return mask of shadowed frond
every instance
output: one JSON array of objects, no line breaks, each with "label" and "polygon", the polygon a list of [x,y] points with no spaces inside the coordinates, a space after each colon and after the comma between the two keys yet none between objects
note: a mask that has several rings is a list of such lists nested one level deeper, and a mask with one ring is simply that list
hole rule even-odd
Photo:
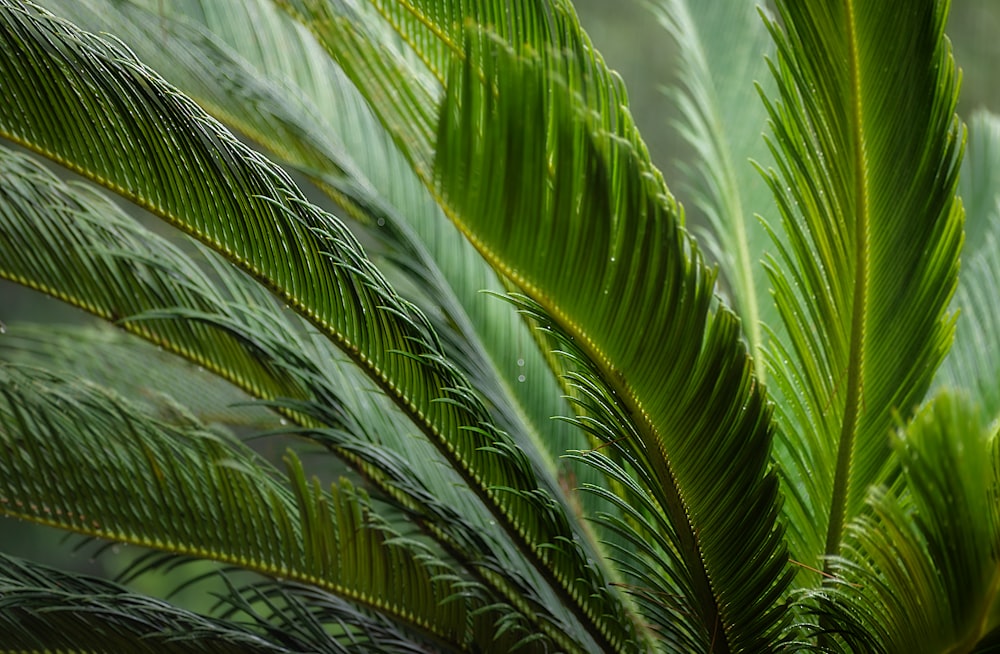
[{"label": "shadowed frond", "polygon": [[289,634],[273,640],[232,623],[208,618],[185,611],[165,602],[132,593],[124,588],[105,581],[66,573],[0,554],[0,626],[5,651],[113,652],[133,652],[137,654],[193,654],[197,653],[278,654],[310,651],[300,644],[295,647]]},{"label": "shadowed frond", "polygon": [[42,372],[7,365],[0,374],[0,436],[5,454],[0,460],[0,512],[100,538],[229,563],[272,576],[315,585],[388,616],[411,629],[462,650],[472,639],[469,628],[489,629],[488,612],[472,623],[457,576],[413,544],[400,541],[371,515],[369,503],[345,481],[325,494],[316,481],[309,482],[295,456],[288,456],[289,483],[247,448],[232,440],[194,427],[175,427],[146,418],[120,398],[87,385],[54,378]]},{"label": "shadowed frond", "polygon": [[[891,453],[888,436],[897,410],[905,419],[921,401],[951,341],[954,325],[946,310],[956,284],[963,212],[955,194],[963,133],[954,112],[957,95],[956,69],[943,31],[948,2],[927,0],[908,4],[905,12],[887,3],[830,0],[819,2],[778,2],[781,24],[769,23],[779,48],[774,73],[779,85],[779,99],[768,103],[774,133],[771,142],[778,168],[768,176],[781,214],[781,236],[774,239],[779,253],[768,264],[787,338],[772,341],[770,361],[782,403],[777,455],[786,474],[788,524],[793,556],[808,566],[820,566],[820,556],[838,552],[844,524],[861,511],[869,485],[878,481]],[[819,584],[820,576],[804,572],[800,577],[806,584]]]},{"label": "shadowed frond", "polygon": [[[2,6],[5,38],[0,77],[10,84],[12,101],[0,109],[0,131],[15,140],[64,163],[133,200],[216,249],[256,277],[331,339],[412,419],[489,510],[494,521],[546,577],[564,588],[582,579],[587,590],[572,592],[593,607],[594,614],[617,611],[615,600],[581,550],[565,509],[540,487],[526,457],[492,426],[485,408],[441,354],[438,342],[423,316],[388,287],[347,230],[338,221],[307,203],[280,170],[242,145],[194,105],[124,51],[22,4]],[[53,101],[53,94],[73,93],[79,101]],[[59,130],[49,120],[58,111]]]},{"label": "shadowed frond", "polygon": [[[417,171],[442,199],[448,213],[484,255],[539,303],[576,340],[636,425],[643,464],[655,470],[657,499],[679,531],[688,574],[694,577],[704,647],[755,648],[774,625],[780,612],[763,609],[760,614],[724,615],[720,607],[741,604],[723,599],[726,592],[766,594],[772,583],[780,586],[781,571],[759,562],[781,559],[780,536],[768,526],[732,528],[756,534],[737,554],[722,539],[708,544],[700,536],[717,530],[698,521],[738,519],[773,524],[773,480],[765,480],[769,436],[767,412],[739,341],[739,324],[728,311],[711,311],[714,277],[702,264],[688,236],[679,229],[677,211],[659,175],[651,165],[628,114],[621,81],[609,73],[581,31],[569,4],[560,2],[525,5],[509,16],[491,3],[374,3],[386,20],[425,61],[429,69],[448,89],[438,112],[436,149],[421,149],[427,137],[421,115],[406,112],[407,93],[434,103],[436,94],[422,83],[403,80],[406,89],[383,101],[383,89],[363,71],[386,59],[385,47],[376,39],[364,46],[368,26],[354,26],[340,2],[282,2],[311,29],[347,71],[404,149]],[[712,439],[716,447],[743,446],[761,454],[722,483],[702,469],[715,449],[700,439]],[[685,502],[699,493],[686,485],[707,484],[711,476],[721,494],[707,493],[703,512]],[[754,510],[718,508],[728,502],[755,506]],[[657,334],[657,346],[649,347],[649,334]],[[501,25],[479,31],[474,25]],[[680,344],[697,333],[695,343]]]}]

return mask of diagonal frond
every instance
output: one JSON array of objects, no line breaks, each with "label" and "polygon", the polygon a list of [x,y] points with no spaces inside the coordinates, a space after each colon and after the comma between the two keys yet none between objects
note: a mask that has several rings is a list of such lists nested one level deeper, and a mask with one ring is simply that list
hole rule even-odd
[{"label": "diagonal frond", "polygon": [[354,215],[366,222],[370,232],[389,250],[386,256],[415,278],[424,293],[413,297],[434,325],[449,356],[491,408],[497,422],[537,461],[538,468],[555,475],[555,460],[567,447],[578,447],[566,425],[548,420],[568,411],[528,331],[509,306],[481,292],[504,290],[491,269],[446,218],[351,84],[309,33],[266,0],[200,2],[178,7],[106,0],[47,2],[46,6],[91,31],[108,31],[129,42],[141,58],[226,123],[315,180]]},{"label": "diagonal frond", "polygon": [[922,400],[933,375],[950,344],[954,325],[946,310],[956,283],[962,232],[962,208],[954,199],[964,134],[954,114],[958,80],[944,28],[949,3],[929,0],[914,3],[903,13],[886,3],[833,0],[812,3],[778,2],[781,24],[769,23],[779,48],[774,70],[780,97],[769,104],[777,169],[768,175],[781,214],[781,230],[772,224],[778,254],[768,261],[775,297],[788,336],[773,343],[771,361],[782,412],[778,457],[786,474],[793,557],[815,567],[823,554],[837,553],[845,524],[861,510],[869,485],[878,481],[891,452],[888,437],[896,411],[906,418]]},{"label": "diagonal frond", "polygon": [[755,84],[768,96],[774,87],[765,59],[775,48],[753,0],[743,0],[729,3],[680,0],[654,0],[647,4],[679,47],[678,82],[667,90],[677,109],[676,129],[694,150],[694,162],[682,164],[680,198],[691,197],[688,208],[696,207],[707,219],[711,229],[704,232],[707,249],[721,267],[722,279],[735,312],[740,315],[753,357],[758,361],[765,341],[762,325],[777,325],[777,319],[768,290],[770,285],[761,260],[768,243],[767,232],[754,215],[772,206],[768,187],[751,163],[766,167],[771,159],[762,135],[766,127],[767,112],[758,99]]},{"label": "diagonal frond", "polygon": [[[762,454],[769,449],[768,414],[739,340],[739,324],[729,312],[712,310],[714,279],[679,226],[678,211],[648,158],[628,114],[620,80],[609,73],[581,31],[567,2],[518,5],[524,10],[492,32],[489,3],[371,3],[447,87],[438,111],[437,148],[420,149],[428,137],[421,116],[407,111],[402,99],[409,93],[436,104],[436,94],[420,83],[405,81],[398,98],[388,97],[363,71],[390,55],[364,24],[355,28],[341,2],[280,2],[312,29],[367,97],[387,129],[402,142],[414,168],[441,198],[449,215],[488,259],[545,309],[595,363],[608,396],[623,404],[643,439],[631,445],[644,465],[656,470],[656,497],[677,527],[688,574],[694,577],[704,648],[754,647],[767,640],[780,614],[768,605],[725,599],[726,592],[767,594],[772,584],[781,586],[781,571],[768,563],[783,559],[769,504],[775,501],[773,479],[766,477],[766,456],[752,460],[725,483],[706,472],[717,449],[742,445]],[[734,530],[756,534],[737,551],[721,536]],[[736,606],[755,606],[745,614],[721,614]],[[661,339],[652,351],[648,346],[650,332]],[[738,516],[746,525],[721,524]],[[436,62],[450,50],[448,67]]]},{"label": "diagonal frond", "polygon": [[996,436],[984,431],[974,408],[965,396],[943,393],[920,411],[905,431],[900,430],[895,443],[902,467],[902,480],[891,489],[877,488],[868,496],[865,511],[847,526],[842,553],[829,567],[838,582],[815,592],[820,612],[834,631],[839,631],[853,652],[971,651],[979,640],[998,626],[993,609],[1000,587],[997,545],[1000,534],[1000,514],[997,495],[1000,471]]},{"label": "diagonal frond", "polygon": [[[127,396],[147,414],[165,419],[190,413],[199,422],[239,429],[265,430],[279,427],[281,419],[272,412],[254,404],[251,396],[194,365],[119,330],[103,326],[60,325],[17,322],[7,325],[7,332],[0,341],[0,361],[32,366],[87,379]],[[176,383],[181,377],[185,380],[183,384]]]},{"label": "diagonal frond", "polygon": [[440,346],[423,315],[391,290],[343,225],[306,202],[279,169],[245,147],[194,105],[124,51],[21,3],[0,6],[4,29],[2,45],[10,55],[0,58],[0,78],[13,101],[0,108],[0,133],[68,165],[138,203],[216,249],[268,286],[279,298],[298,311],[341,348],[416,425],[483,504],[497,528],[504,531],[542,575],[587,600],[597,614],[615,611],[615,600],[583,553],[564,508],[538,486],[529,461],[491,422],[483,405],[442,355]]},{"label": "diagonal frond", "polygon": [[296,647],[288,635],[273,640],[232,623],[208,618],[185,611],[162,601],[136,594],[106,581],[66,573],[0,554],[0,623],[5,651],[49,651],[70,652],[125,651],[141,654],[174,654],[215,653],[280,654],[309,651],[300,644]]},{"label": "diagonal frond", "polygon": [[[317,586],[386,615],[410,629],[462,649],[474,627],[456,575],[425,553],[397,540],[385,526],[376,524],[367,501],[345,481],[325,494],[316,481],[308,481],[296,457],[289,455],[287,482],[244,445],[195,426],[176,427],[147,418],[123,400],[87,384],[54,378],[40,371],[6,365],[0,371],[0,436],[4,453],[0,460],[0,512],[92,536],[232,564],[272,576]],[[488,614],[480,614],[479,629],[489,624]]]}]

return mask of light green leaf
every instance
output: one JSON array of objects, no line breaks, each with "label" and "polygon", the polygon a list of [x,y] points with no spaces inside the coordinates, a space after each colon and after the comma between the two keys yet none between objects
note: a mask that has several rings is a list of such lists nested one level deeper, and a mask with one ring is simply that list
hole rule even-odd
[{"label": "light green leaf", "polygon": [[[772,344],[771,366],[783,406],[777,452],[789,491],[786,507],[793,556],[807,566],[819,566],[821,556],[838,552],[845,523],[860,512],[870,484],[878,482],[891,453],[888,436],[895,412],[908,417],[923,398],[934,372],[950,346],[954,324],[946,309],[956,285],[963,213],[955,195],[963,133],[954,112],[958,92],[956,71],[943,30],[949,3],[926,0],[910,4],[905,12],[888,3],[828,0],[808,3],[779,2],[780,23],[770,23],[779,47],[774,70],[781,95],[769,104],[774,135],[771,141],[778,169],[769,178],[782,216],[777,256],[770,259],[771,278],[787,337]],[[820,576],[803,572],[803,584],[819,584]]]},{"label": "light green leaf", "polygon": [[777,317],[769,292],[769,281],[761,260],[769,239],[766,231],[754,215],[772,208],[770,189],[750,161],[766,168],[772,160],[763,138],[767,117],[766,109],[757,96],[757,87],[764,96],[772,96],[775,85],[765,60],[775,49],[754,1],[708,2],[681,0],[651,0],[649,6],[679,47],[678,84],[667,90],[679,112],[675,127],[696,153],[694,161],[681,163],[682,200],[686,195],[709,222],[711,229],[704,231],[706,247],[722,269],[722,282],[735,310],[740,317],[755,360],[760,360],[764,341],[764,325],[777,327]]}]

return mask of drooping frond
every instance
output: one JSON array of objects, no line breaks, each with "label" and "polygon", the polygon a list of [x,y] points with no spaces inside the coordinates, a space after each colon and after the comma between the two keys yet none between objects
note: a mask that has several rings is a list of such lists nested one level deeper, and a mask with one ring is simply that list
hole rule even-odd
[{"label": "drooping frond", "polygon": [[321,587],[387,616],[411,630],[463,650],[474,637],[492,628],[488,610],[472,620],[458,576],[409,542],[402,542],[372,515],[370,505],[346,481],[325,494],[316,481],[308,481],[296,457],[288,456],[288,482],[246,447],[223,436],[191,426],[176,427],[147,418],[120,398],[88,385],[52,377],[40,371],[6,365],[0,371],[0,436],[5,454],[0,459],[0,513],[109,540],[136,544],[164,551],[224,562],[269,575]]},{"label": "drooping frond", "polygon": [[766,231],[755,216],[772,206],[770,191],[750,160],[766,168],[771,158],[763,138],[768,114],[756,94],[755,85],[770,96],[774,87],[764,55],[772,55],[774,47],[753,0],[730,2],[704,2],[684,0],[651,0],[649,6],[679,47],[678,84],[668,91],[679,113],[675,127],[695,152],[695,161],[681,163],[682,189],[677,189],[681,198],[691,197],[712,228],[703,232],[708,251],[722,268],[722,279],[735,310],[740,317],[754,357],[758,361],[765,341],[762,325],[776,326],[777,318],[768,290],[769,284],[762,262],[768,239]]},{"label": "drooping frond", "polygon": [[902,481],[893,488],[872,490],[863,512],[847,525],[842,552],[829,568],[836,582],[815,592],[820,612],[833,632],[839,631],[852,652],[969,652],[984,635],[998,626],[994,605],[1000,586],[997,544],[1000,539],[1000,464],[996,437],[983,429],[980,419],[966,396],[943,393],[926,406],[897,437],[895,445],[902,467]]},{"label": "drooping frond", "polygon": [[[888,3],[828,0],[819,2],[778,2],[781,24],[770,23],[779,50],[774,69],[780,98],[768,103],[774,133],[771,142],[777,164],[769,179],[781,214],[781,228],[772,225],[779,254],[769,260],[772,285],[787,337],[772,343],[771,363],[782,409],[777,452],[789,490],[786,506],[794,556],[807,566],[819,566],[821,555],[837,553],[845,523],[860,512],[870,484],[877,481],[891,453],[888,436],[895,411],[906,418],[921,401],[952,339],[953,324],[946,311],[956,283],[963,214],[955,193],[963,135],[954,111],[957,94],[956,70],[943,31],[948,2],[921,0],[901,11]],[[803,583],[818,584],[821,577],[811,574]]]},{"label": "drooping frond", "polygon": [[547,457],[532,453],[540,468],[553,472],[553,460],[569,447],[580,447],[565,427],[548,419],[568,411],[527,329],[508,306],[481,291],[503,291],[492,270],[446,218],[351,84],[309,33],[266,0],[242,1],[213,0],[175,7],[145,8],[138,3],[103,0],[49,2],[46,6],[91,31],[108,31],[129,42],[140,58],[230,126],[242,132],[286,163],[308,174],[363,222],[376,239],[385,240],[386,256],[399,265],[423,293],[412,296],[433,323],[449,356],[491,408],[498,423],[528,451],[549,452]]},{"label": "drooping frond", "polygon": [[627,635],[632,625],[621,614],[620,599],[607,589],[599,573],[585,558],[563,507],[538,486],[527,458],[491,425],[487,411],[444,357],[424,317],[392,292],[341,223],[308,204],[280,170],[245,147],[183,96],[121,49],[25,5],[4,2],[1,13],[4,35],[0,78],[10,82],[11,100],[0,109],[0,132],[120,192],[214,248],[259,279],[333,341],[408,415],[492,514],[493,519],[547,579],[589,607],[578,616],[585,622],[608,613],[615,630]]},{"label": "drooping frond", "polygon": [[[477,533],[475,544],[462,558],[465,563],[502,571],[493,585],[513,583],[519,590],[505,591],[510,598],[535,597],[522,589],[533,585],[523,580],[524,563],[500,544],[493,517],[460,485],[460,477],[446,473],[443,460],[428,443],[413,439],[409,423],[363,379],[345,367],[326,340],[314,338],[230,265],[217,265],[212,257],[206,259],[213,280],[182,253],[130,221],[99,195],[72,196],[71,189],[18,154],[6,171],[22,193],[5,196],[10,239],[3,241],[18,279],[66,299],[74,300],[101,316],[123,316],[119,323],[170,351],[179,352],[236,383],[295,422],[310,428],[300,434],[312,438],[342,457],[387,496],[413,514],[418,523],[438,523],[434,536],[453,547],[456,542],[469,542],[468,533]],[[175,388],[195,389],[197,384],[174,380],[161,388],[162,407],[172,415],[187,411]],[[534,620],[549,613],[550,603],[543,594],[524,612]],[[82,288],[75,271],[79,261],[85,261],[93,273]],[[116,383],[127,383],[124,370],[140,361],[115,363]],[[40,242],[31,226],[48,223],[48,238]],[[392,465],[403,457],[414,457],[410,465]],[[114,354],[128,353],[135,345],[121,345]],[[238,366],[245,359],[255,364],[248,371]],[[34,257],[13,256],[30,251]],[[147,373],[142,382],[153,381]],[[106,368],[111,358],[100,362]]]},{"label": "drooping frond", "polygon": [[132,593],[126,589],[102,580],[70,574],[0,554],[0,630],[3,634],[3,650],[11,652],[45,651],[74,652],[133,652],[137,654],[178,654],[215,653],[279,654],[310,651],[302,647],[291,646],[292,636],[285,635],[279,640],[273,640],[232,623],[211,619],[185,611],[165,602]]}]

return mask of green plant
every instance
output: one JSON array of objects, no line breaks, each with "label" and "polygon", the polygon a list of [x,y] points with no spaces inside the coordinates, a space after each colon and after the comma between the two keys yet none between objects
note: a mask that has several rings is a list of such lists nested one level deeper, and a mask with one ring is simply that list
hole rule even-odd
[{"label": "green plant", "polygon": [[[955,115],[958,80],[944,31],[948,2],[778,1],[780,18],[760,15],[751,3],[661,1],[651,7],[680,46],[680,124],[696,155],[681,186],[709,220],[708,245],[723,277],[719,284],[634,126],[622,85],[589,44],[568,1],[408,0],[73,0],[33,3],[0,0],[0,135],[34,153],[4,147],[0,162],[0,276],[59,298],[120,328],[10,326],[0,345],[0,512],[99,539],[149,548],[126,572],[125,581],[158,570],[214,596],[205,606],[184,608],[127,588],[4,555],[0,560],[0,625],[9,651],[755,652],[798,648],[868,652],[962,652],[988,647],[999,623],[997,393],[994,294],[1000,283],[996,241],[1000,126],[989,114],[975,118],[962,182],[958,182],[966,133]],[[190,237],[175,244],[127,216],[91,183],[106,187]],[[232,434],[292,437],[280,470]],[[335,204],[343,222],[307,199],[290,175]],[[66,182],[39,165],[38,154],[88,180]],[[959,187],[970,211],[962,283],[957,282],[964,223]]]}]

